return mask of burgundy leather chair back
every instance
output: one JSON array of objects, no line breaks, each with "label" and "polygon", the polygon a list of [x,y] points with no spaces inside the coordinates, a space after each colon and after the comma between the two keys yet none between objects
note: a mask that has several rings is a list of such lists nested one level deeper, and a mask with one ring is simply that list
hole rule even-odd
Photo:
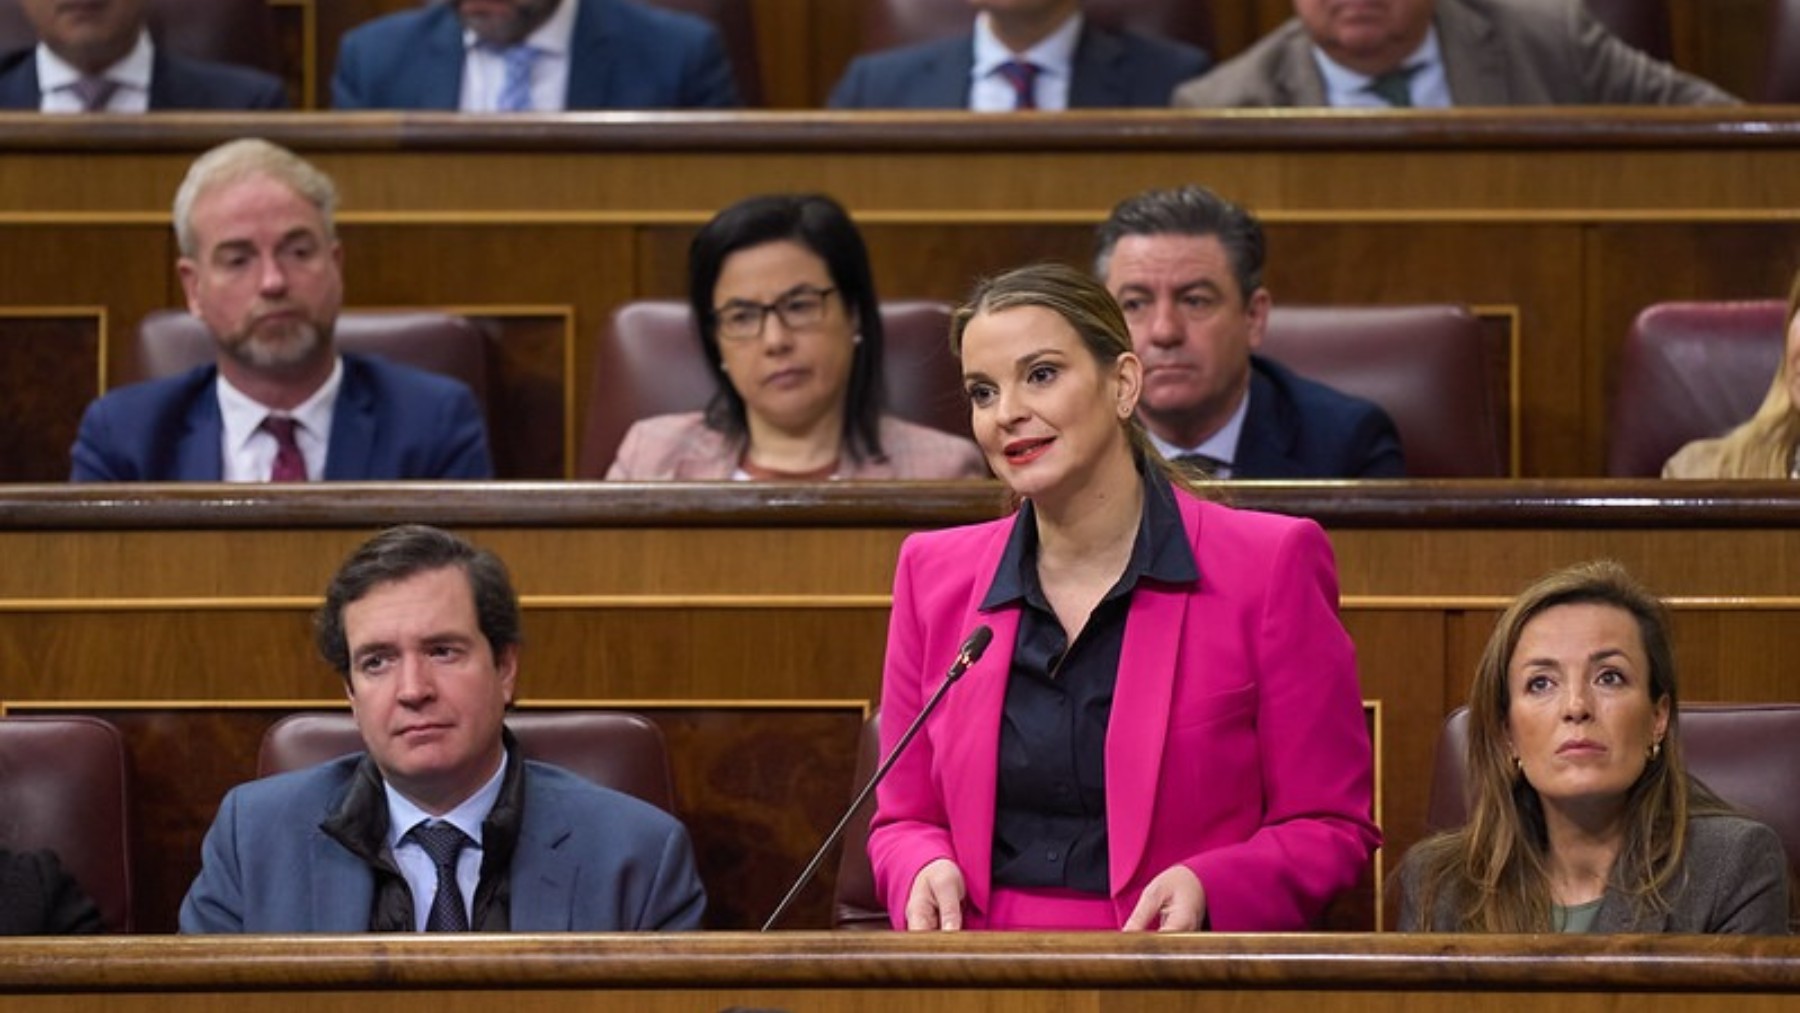
[{"label": "burgundy leather chair back", "polygon": [[[639,714],[621,711],[587,710],[545,711],[514,711],[505,719],[527,757],[562,767],[603,786],[624,792],[674,814],[677,798],[664,740],[658,727]],[[300,712],[278,720],[264,735],[258,755],[259,777],[312,766],[349,753],[361,752],[364,744],[349,712]]]},{"label": "burgundy leather chair back", "polygon": [[[947,37],[970,31],[976,13],[968,0],[863,0],[861,51],[866,52]],[[1123,30],[1185,42],[1216,55],[1212,0],[1083,0],[1084,16],[1093,24],[1116,31]]]},{"label": "burgundy leather chair back", "polygon": [[[673,300],[645,300],[625,304],[616,311],[596,346],[593,377],[578,477],[603,478],[632,422],[654,415],[704,409],[715,391],[715,380],[705,363],[687,303]],[[969,409],[962,392],[960,366],[948,349],[949,306],[929,301],[883,302],[885,396],[888,409],[901,418],[966,437],[970,435]]]},{"label": "burgundy leather chair back", "polygon": [[[1788,858],[1791,881],[1800,876],[1800,704],[1688,704],[1681,707],[1680,730],[1689,772],[1730,803],[1773,828],[1781,839]],[[1463,706],[1447,717],[1438,739],[1425,827],[1431,832],[1463,825],[1468,815],[1465,780],[1469,712]],[[1800,910],[1800,897],[1792,898]]]},{"label": "burgundy leather chair back", "polygon": [[0,718],[0,843],[16,852],[49,849],[99,908],[105,930],[116,933],[133,932],[132,818],[128,759],[121,736],[111,723],[85,716]]},{"label": "burgundy leather chair back", "polygon": [[[892,927],[887,911],[877,900],[871,862],[867,850],[870,822],[875,803],[872,796],[853,817],[844,834],[837,873],[833,920],[833,928],[848,930],[884,930]],[[867,719],[859,737],[857,761],[850,798],[859,792],[873,774],[880,761],[880,716],[878,710]]]},{"label": "burgundy leather chair back", "polygon": [[1409,477],[1503,477],[1509,473],[1508,408],[1497,394],[1505,385],[1494,373],[1481,322],[1462,305],[1431,305],[1351,307],[1275,307],[1260,352],[1307,377],[1385,408],[1399,431]]},{"label": "burgundy leather chair back", "polygon": [[[246,65],[273,72],[279,71],[272,16],[267,0],[145,0],[146,16],[154,39],[171,51],[194,58]],[[36,44],[37,36],[16,0],[0,0],[0,52]]]},{"label": "burgundy leather chair back", "polygon": [[1586,5],[1592,14],[1614,34],[1630,45],[1662,61],[1669,61],[1672,55],[1671,24],[1667,0],[1585,0]]},{"label": "burgundy leather chair back", "polygon": [[[485,339],[478,326],[463,316],[434,312],[361,311],[340,313],[334,337],[340,350],[376,356],[457,379],[469,386],[479,404],[489,404]],[[139,326],[135,374],[124,380],[154,379],[178,373],[215,360],[215,341],[202,321],[185,311],[165,310],[150,313]]]},{"label": "burgundy leather chair back", "polygon": [[1760,100],[1767,103],[1800,103],[1800,0],[1769,0],[1768,38],[1763,86]]},{"label": "burgundy leather chair back", "polygon": [[1665,461],[1688,441],[1721,435],[1754,414],[1777,372],[1783,351],[1785,303],[1779,300],[1734,302],[1679,302],[1658,304],[1645,309],[1634,322],[1621,355],[1611,410],[1607,467],[1609,476],[1658,476]]}]

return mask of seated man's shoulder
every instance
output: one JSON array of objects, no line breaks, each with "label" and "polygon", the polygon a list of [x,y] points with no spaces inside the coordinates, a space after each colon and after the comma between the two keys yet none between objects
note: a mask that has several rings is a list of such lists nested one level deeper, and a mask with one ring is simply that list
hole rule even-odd
[{"label": "seated man's shoulder", "polygon": [[570,0],[582,4],[583,11],[604,11],[608,16],[618,19],[618,23],[640,29],[669,34],[694,40],[703,39],[716,33],[713,23],[698,14],[656,6],[634,0]]},{"label": "seated man's shoulder", "polygon": [[625,792],[598,784],[565,768],[541,761],[526,760],[525,812],[546,811],[535,807],[542,806],[576,824],[592,825],[609,834],[628,833],[662,837],[680,828],[682,824],[675,816],[652,804]]},{"label": "seated man's shoulder", "polygon": [[217,374],[217,367],[211,364],[204,364],[177,374],[129,383],[107,391],[94,400],[93,406],[103,411],[116,412],[143,413],[182,407],[201,394],[210,393]]},{"label": "seated man's shoulder", "polygon": [[1174,93],[1174,105],[1181,107],[1214,108],[1286,106],[1294,102],[1281,94],[1277,83],[1292,74],[1288,64],[1309,53],[1305,32],[1298,19],[1291,19],[1253,44],[1249,49],[1226,61],[1216,65],[1202,75],[1179,86]]},{"label": "seated man's shoulder", "polygon": [[386,359],[379,356],[343,353],[346,383],[368,384],[391,395],[437,399],[466,396],[473,397],[470,388],[461,380],[418,367]]},{"label": "seated man's shoulder", "polygon": [[402,10],[376,17],[353,27],[346,32],[342,41],[343,45],[365,42],[387,43],[418,34],[424,34],[456,24],[454,11],[451,4],[432,4],[416,9]]},{"label": "seated man's shoulder", "polygon": [[[833,89],[828,103],[831,108],[879,108],[941,106],[954,109],[966,103],[967,82],[964,66],[972,63],[972,37],[965,35],[907,44],[860,54],[854,58]],[[938,88],[929,96],[918,91],[921,82],[955,69],[959,75],[950,88]]]},{"label": "seated man's shoulder", "polygon": [[264,71],[241,65],[183,57],[173,53],[159,53],[158,58],[161,68],[171,78],[166,89],[153,86],[153,96],[161,91],[168,99],[159,105],[160,109],[223,110],[271,110],[287,108],[286,88],[280,79]]},{"label": "seated man's shoulder", "polygon": [[239,818],[255,823],[274,818],[276,813],[296,806],[323,809],[335,804],[353,777],[364,755],[360,751],[307,767],[272,774],[234,786],[227,797],[239,813]]}]

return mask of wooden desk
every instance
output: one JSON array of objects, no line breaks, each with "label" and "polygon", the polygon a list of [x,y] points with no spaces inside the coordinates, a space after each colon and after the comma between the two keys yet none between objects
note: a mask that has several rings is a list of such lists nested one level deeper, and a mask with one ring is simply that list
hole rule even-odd
[{"label": "wooden desk", "polygon": [[[683,296],[685,248],[695,228],[723,205],[760,191],[823,190],[843,199],[865,230],[885,297],[960,300],[976,276],[1040,258],[1089,259],[1093,228],[1120,198],[1146,188],[1200,181],[1253,208],[1269,225],[1268,285],[1281,304],[1466,302],[1516,324],[1520,474],[1564,478],[1601,473],[1615,350],[1643,305],[1664,299],[1772,297],[1786,291],[1800,234],[1800,108],[1728,110],[1488,110],[1376,115],[1296,113],[1079,113],[998,119],[959,114],[589,114],[474,120],[449,114],[78,118],[0,114],[0,377],[31,378],[0,400],[32,407],[32,428],[8,441],[19,450],[0,462],[0,480],[60,480],[80,409],[102,386],[127,376],[135,324],[149,311],[182,304],[167,210],[178,181],[198,151],[249,133],[292,146],[335,176],[342,189],[348,305],[453,307],[494,321],[494,382],[513,395],[501,424],[535,405],[534,420],[563,438],[507,477],[550,478],[569,473],[589,392],[592,342],[614,307],[634,298]],[[53,372],[43,356],[45,330],[58,334]]]},{"label": "wooden desk", "polygon": [[1256,936],[983,935],[798,934],[657,936],[275,937],[0,941],[0,998],[16,1013],[189,1013],[371,1013],[435,1008],[454,1013],[505,1008],[523,1013],[606,1010],[691,1013],[740,1006],[808,1013],[915,1013],[918,1009],[1090,1013],[1160,1010],[1267,1010],[1279,1013],[1505,1013],[1540,1004],[1571,1011],[1771,1011],[1800,1009],[1800,942],[1787,938],[1678,937]]},{"label": "wooden desk", "polygon": [[[158,820],[142,829],[148,927],[167,926],[197,862],[198,840],[225,788],[253,774],[255,741],[273,715],[339,695],[338,679],[313,656],[306,621],[337,562],[379,526],[409,520],[452,526],[498,552],[511,565],[527,614],[519,693],[526,704],[603,700],[646,709],[670,737],[684,814],[694,828],[720,929],[758,925],[849,797],[856,731],[868,703],[877,697],[894,559],[908,532],[1000,515],[997,485],[550,485],[0,487],[0,700],[12,709],[99,712],[127,726],[137,769]],[[1800,655],[1800,501],[1786,483],[1234,483],[1227,492],[1236,505],[1314,517],[1328,527],[1338,558],[1343,618],[1357,644],[1364,697],[1375,704],[1379,798],[1390,866],[1422,833],[1433,747],[1441,718],[1463,701],[1482,646],[1507,599],[1543,572],[1584,558],[1615,557],[1671,601],[1684,700],[1787,701],[1796,697],[1789,658]],[[792,924],[824,927],[829,875]]]}]

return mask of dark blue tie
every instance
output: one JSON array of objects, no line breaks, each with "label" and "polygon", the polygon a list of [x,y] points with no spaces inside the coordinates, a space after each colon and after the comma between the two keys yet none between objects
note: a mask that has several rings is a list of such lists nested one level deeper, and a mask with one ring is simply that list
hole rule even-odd
[{"label": "dark blue tie", "polygon": [[996,72],[1002,76],[1015,92],[1015,110],[1032,110],[1037,108],[1035,93],[1035,82],[1041,68],[1029,62],[1019,61],[1008,61],[997,68]]},{"label": "dark blue tie", "polygon": [[410,830],[408,836],[422,847],[431,858],[437,868],[437,886],[426,924],[427,932],[467,932],[470,928],[466,910],[457,879],[457,858],[469,840],[465,834],[453,825],[446,822],[422,821]]},{"label": "dark blue tie", "polygon": [[1214,478],[1222,468],[1227,467],[1227,463],[1210,455],[1198,453],[1181,453],[1170,459],[1172,464],[1206,478]]}]

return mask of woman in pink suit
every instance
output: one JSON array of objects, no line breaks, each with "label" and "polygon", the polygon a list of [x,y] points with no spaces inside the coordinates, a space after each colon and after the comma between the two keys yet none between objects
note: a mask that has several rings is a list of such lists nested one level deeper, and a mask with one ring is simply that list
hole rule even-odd
[{"label": "woman in pink suit", "polygon": [[1103,287],[1073,268],[1040,264],[985,281],[952,323],[976,435],[991,468],[1022,502],[1016,514],[998,522],[914,535],[900,551],[884,675],[882,732],[886,749],[907,729],[974,627],[992,627],[992,646],[951,689],[879,789],[869,846],[878,889],[897,929],[1301,930],[1359,877],[1380,837],[1370,818],[1372,769],[1351,644],[1338,618],[1334,561],[1324,533],[1311,521],[1230,509],[1202,499],[1151,450],[1135,411],[1144,376],[1121,314]]}]

